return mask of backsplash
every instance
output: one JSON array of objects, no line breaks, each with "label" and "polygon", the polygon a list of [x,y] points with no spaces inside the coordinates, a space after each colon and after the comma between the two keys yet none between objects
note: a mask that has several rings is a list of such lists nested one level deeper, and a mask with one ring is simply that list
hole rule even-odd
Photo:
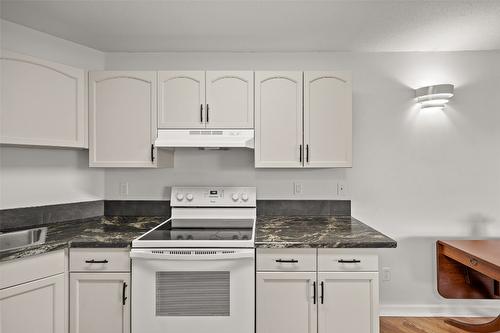
[{"label": "backsplash", "polygon": [[[127,200],[101,200],[95,201],[21,208],[0,210],[0,231],[74,220],[78,220],[101,216],[140,216],[145,217],[158,216],[169,217],[171,214],[170,201],[166,200],[145,201]],[[308,215],[325,216],[351,216],[351,200],[257,200],[257,216],[264,216],[304,216]]]},{"label": "backsplash", "polygon": [[79,202],[73,203],[41,206],[20,208],[8,209],[0,210],[0,231],[17,228],[62,222],[66,221],[90,218],[104,215],[104,200],[98,200],[96,201]]}]

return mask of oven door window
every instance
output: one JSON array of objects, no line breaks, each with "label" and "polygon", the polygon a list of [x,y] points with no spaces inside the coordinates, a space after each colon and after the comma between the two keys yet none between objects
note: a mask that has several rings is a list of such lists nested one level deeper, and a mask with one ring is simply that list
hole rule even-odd
[{"label": "oven door window", "polygon": [[167,271],[165,272],[156,272],[156,316],[230,316],[230,271]]}]

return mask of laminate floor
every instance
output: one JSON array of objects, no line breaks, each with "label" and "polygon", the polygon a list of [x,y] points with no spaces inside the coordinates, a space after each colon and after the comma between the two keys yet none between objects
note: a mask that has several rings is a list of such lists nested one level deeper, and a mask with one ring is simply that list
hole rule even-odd
[{"label": "laminate floor", "polygon": [[[381,317],[380,322],[380,333],[464,333],[467,332],[444,323],[445,318],[435,317]],[[455,318],[461,320],[461,321],[473,323],[478,323],[487,322],[493,318]]]}]

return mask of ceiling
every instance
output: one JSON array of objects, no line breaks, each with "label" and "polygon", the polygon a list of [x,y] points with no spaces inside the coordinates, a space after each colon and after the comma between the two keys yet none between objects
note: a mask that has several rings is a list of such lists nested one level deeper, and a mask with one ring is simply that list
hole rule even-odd
[{"label": "ceiling", "polygon": [[211,1],[156,1],[146,0],[124,1],[78,1],[74,0],[46,1],[1,0],[0,16],[4,19],[106,52],[222,51],[448,51],[471,50],[500,50],[500,0],[490,1],[473,0],[465,1],[428,1],[424,0],[362,1],[358,0],[342,1],[333,0],[327,1]]}]

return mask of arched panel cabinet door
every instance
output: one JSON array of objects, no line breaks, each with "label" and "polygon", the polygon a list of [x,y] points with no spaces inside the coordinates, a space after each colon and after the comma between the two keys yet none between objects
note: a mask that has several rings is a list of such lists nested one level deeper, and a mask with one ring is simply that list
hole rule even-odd
[{"label": "arched panel cabinet door", "polygon": [[304,72],[304,121],[305,167],[352,167],[352,91],[351,74],[347,72],[333,72],[319,71],[317,72]]},{"label": "arched panel cabinet door", "polygon": [[0,140],[2,144],[87,148],[87,119],[85,97],[85,70],[3,50],[1,56],[1,76]]},{"label": "arched panel cabinet door", "polygon": [[205,120],[207,128],[253,128],[254,100],[254,92],[253,71],[206,71],[206,115]]},{"label": "arched panel cabinet door", "polygon": [[303,167],[302,112],[302,72],[255,72],[255,167]]},{"label": "arched panel cabinet door", "polygon": [[205,86],[205,71],[161,71],[158,74],[159,94],[158,128],[168,129],[169,128],[204,128],[206,123]]},{"label": "arched panel cabinet door", "polygon": [[89,164],[93,167],[157,167],[157,153],[153,145],[157,135],[157,124],[156,120],[157,104],[157,73],[153,71],[100,71],[89,73],[89,100],[90,150]]}]

